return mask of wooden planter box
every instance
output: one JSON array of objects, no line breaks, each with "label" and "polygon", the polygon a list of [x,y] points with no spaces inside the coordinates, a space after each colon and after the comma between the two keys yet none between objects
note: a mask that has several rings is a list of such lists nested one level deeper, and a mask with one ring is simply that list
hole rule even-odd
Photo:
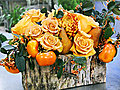
[{"label": "wooden planter box", "polygon": [[[30,70],[28,63],[26,63],[26,74],[24,71],[22,74],[22,80],[23,86],[25,90],[56,90],[74,87],[79,86],[91,84],[101,83],[106,82],[106,64],[101,62],[96,59],[96,56],[92,56],[88,58],[87,63],[87,67],[86,71],[83,71],[83,70],[79,72],[78,76],[71,73],[72,67],[73,69],[73,66],[69,60],[68,64],[65,67],[65,71],[67,71],[68,72],[64,72],[64,73],[60,79],[58,81],[57,74],[55,72],[51,72],[51,67],[49,66],[44,67],[40,67],[37,63],[35,59],[34,61],[35,65],[35,69],[34,70]],[[64,55],[60,55],[60,58],[62,58],[62,60],[68,60],[69,58],[69,57]],[[80,67],[79,65],[78,68]]]}]

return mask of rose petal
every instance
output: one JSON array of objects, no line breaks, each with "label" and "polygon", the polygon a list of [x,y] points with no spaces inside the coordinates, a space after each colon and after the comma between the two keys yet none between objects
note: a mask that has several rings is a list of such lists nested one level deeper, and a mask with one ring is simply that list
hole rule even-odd
[{"label": "rose petal", "polygon": [[59,50],[57,51],[62,52],[63,48],[62,44],[58,38],[59,37],[56,37],[49,33],[45,33],[43,37],[41,37],[40,42],[40,43],[44,49],[51,50]]},{"label": "rose petal", "polygon": [[75,37],[74,38],[74,43],[71,49],[70,49],[73,53],[75,55],[80,56],[84,56],[88,57],[90,55],[94,55],[95,53],[95,51],[93,47],[94,43],[93,40],[83,36],[78,33],[77,33]]}]

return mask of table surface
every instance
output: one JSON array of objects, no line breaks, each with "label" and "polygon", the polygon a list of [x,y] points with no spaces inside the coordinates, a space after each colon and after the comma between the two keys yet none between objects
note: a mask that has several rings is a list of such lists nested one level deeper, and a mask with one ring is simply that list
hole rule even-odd
[{"label": "table surface", "polygon": [[[114,61],[107,64],[107,68],[106,79],[106,83],[101,84],[91,85],[79,87],[67,89],[68,90],[120,90],[120,49],[118,49],[118,53],[116,57],[115,56]],[[3,68],[5,67],[0,67],[0,90],[24,90],[22,86],[22,78],[21,73],[17,74],[12,74],[8,72]],[[2,31],[0,31],[0,33],[2,33],[7,36],[8,39],[12,38],[12,35],[4,32]],[[4,58],[5,56],[4,54],[0,53],[0,59]],[[3,45],[5,44],[4,42]]]}]

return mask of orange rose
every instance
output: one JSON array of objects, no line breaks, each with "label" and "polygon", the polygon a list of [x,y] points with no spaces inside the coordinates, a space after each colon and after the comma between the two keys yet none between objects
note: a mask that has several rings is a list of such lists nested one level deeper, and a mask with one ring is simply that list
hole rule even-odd
[{"label": "orange rose", "polygon": [[37,36],[41,35],[43,32],[41,28],[38,24],[34,24],[34,25],[30,27],[29,35],[32,36],[36,37]]},{"label": "orange rose", "polygon": [[72,51],[74,55],[79,56],[86,56],[87,57],[95,54],[95,51],[93,47],[94,43],[93,40],[88,38],[84,36],[79,35],[81,34],[76,34],[76,36],[74,38],[74,43],[71,49],[71,51]]},{"label": "orange rose", "polygon": [[43,15],[40,11],[40,9],[36,10],[37,9],[32,9],[30,10],[25,12],[25,13],[22,17],[22,18],[26,17],[30,17],[33,22],[39,22],[46,18],[44,13]]},{"label": "orange rose", "polygon": [[62,52],[63,48],[62,44],[58,38],[59,37],[56,37],[51,34],[47,32],[47,33],[44,34],[43,37],[40,38],[40,43],[44,49],[51,50],[59,50],[57,51]]},{"label": "orange rose", "polygon": [[58,23],[58,22],[56,18],[47,18],[43,20],[42,21],[41,25],[42,23],[42,30],[45,32],[49,32],[54,34],[58,33],[60,29],[59,30]]}]

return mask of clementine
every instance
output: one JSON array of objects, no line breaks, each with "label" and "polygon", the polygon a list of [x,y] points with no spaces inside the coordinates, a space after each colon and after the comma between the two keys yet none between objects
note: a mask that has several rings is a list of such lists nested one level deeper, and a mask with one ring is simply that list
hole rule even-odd
[{"label": "clementine", "polygon": [[19,73],[19,71],[17,67],[12,68],[11,66],[10,68],[7,66],[5,66],[5,69],[9,72],[15,74]]},{"label": "clementine", "polygon": [[46,53],[39,53],[36,55],[36,59],[39,65],[42,66],[48,66],[54,64],[56,60],[56,54],[52,51],[50,51]]}]

